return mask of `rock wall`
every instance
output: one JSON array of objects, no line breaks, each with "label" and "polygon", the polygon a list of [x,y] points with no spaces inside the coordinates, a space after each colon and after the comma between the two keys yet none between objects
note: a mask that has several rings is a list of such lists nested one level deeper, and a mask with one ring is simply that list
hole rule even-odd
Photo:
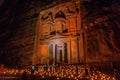
[{"label": "rock wall", "polygon": [[[120,10],[118,9],[117,8],[120,7],[120,6],[118,6],[120,4],[118,0],[118,4],[116,0],[116,2],[111,0],[107,1],[103,0],[83,0],[81,3],[81,9],[82,13],[81,13],[83,25],[85,36],[85,41],[86,61],[89,62],[97,62],[114,61],[120,61],[120,59],[116,58],[116,56],[120,57],[120,41],[119,43],[120,37],[119,39],[120,29],[119,19],[118,17],[120,14],[115,12],[117,11],[119,12]],[[115,8],[116,5],[117,7]]]},{"label": "rock wall", "polygon": [[20,66],[31,65],[32,63],[32,58],[34,46],[34,42],[35,34],[36,25],[37,13],[36,15],[33,7],[33,5],[34,4],[23,1],[18,1],[15,6],[12,6],[17,8],[11,12],[15,14],[10,17],[11,19],[11,23],[7,24],[5,29],[4,28],[5,32],[1,33],[4,34],[2,37],[3,40],[0,41],[2,41],[1,46],[1,54],[0,59],[2,60],[0,60],[2,64],[4,64],[9,67],[13,67],[17,66],[22,67]]}]

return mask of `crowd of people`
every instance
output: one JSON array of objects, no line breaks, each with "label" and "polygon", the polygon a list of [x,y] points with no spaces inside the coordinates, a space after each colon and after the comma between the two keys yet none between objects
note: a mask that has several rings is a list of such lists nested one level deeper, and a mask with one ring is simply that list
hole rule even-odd
[{"label": "crowd of people", "polygon": [[0,72],[0,75],[8,75],[19,76],[21,80],[43,80],[41,79],[48,80],[83,80],[81,79],[90,80],[117,80],[115,70],[114,72],[109,74],[110,73],[105,73],[100,71],[95,67],[94,66],[78,65],[61,65],[57,66],[51,65],[41,65],[37,66],[31,66],[31,68],[19,69],[14,69],[2,68],[1,71],[3,72]]}]

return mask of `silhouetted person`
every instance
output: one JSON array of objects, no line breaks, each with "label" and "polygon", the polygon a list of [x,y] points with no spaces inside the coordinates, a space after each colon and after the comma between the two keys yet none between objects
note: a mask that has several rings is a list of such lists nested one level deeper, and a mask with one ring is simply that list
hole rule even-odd
[{"label": "silhouetted person", "polygon": [[25,70],[22,75],[21,80],[27,80],[27,72]]},{"label": "silhouetted person", "polygon": [[88,70],[89,69],[85,68],[85,74],[88,75]]},{"label": "silhouetted person", "polygon": [[90,72],[93,73],[94,67],[92,66],[90,66]]},{"label": "silhouetted person", "polygon": [[76,66],[76,74],[78,77],[78,66]]},{"label": "silhouetted person", "polygon": [[35,66],[32,66],[31,70],[31,74],[34,74],[35,68]]}]

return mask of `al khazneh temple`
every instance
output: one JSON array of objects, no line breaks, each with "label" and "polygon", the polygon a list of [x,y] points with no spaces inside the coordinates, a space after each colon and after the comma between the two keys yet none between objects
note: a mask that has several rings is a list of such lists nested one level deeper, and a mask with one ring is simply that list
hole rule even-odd
[{"label": "al khazneh temple", "polygon": [[[107,32],[103,31],[105,30],[100,27],[104,25],[100,23],[104,23],[106,27],[109,24],[104,21],[107,21],[110,17],[111,19],[111,15],[102,15],[102,17],[99,17],[95,20],[91,22],[87,22],[87,25],[83,17],[84,17],[86,13],[83,13],[85,9],[83,8],[83,4],[81,8],[81,3],[79,0],[73,1],[75,0],[72,1],[63,3],[47,9],[40,11],[37,23],[37,30],[36,28],[37,33],[35,43],[35,47],[33,57],[33,64],[57,64],[62,63],[73,64],[90,62],[94,62],[111,61],[112,57],[112,53],[115,51],[110,50],[109,45],[111,45],[112,49],[116,50],[117,49],[113,41],[113,31],[109,29],[108,28],[109,31]],[[108,36],[108,39],[105,37]]]},{"label": "al khazneh temple", "polygon": [[83,33],[81,26],[80,9],[80,2],[78,1],[74,2],[67,2],[50,8],[46,10],[40,11],[39,16],[39,18],[37,22],[37,29],[36,44],[34,56],[34,63],[37,64],[49,64],[66,63],[76,63],[83,62],[84,60],[84,52],[82,36],[83,37],[81,34]]}]

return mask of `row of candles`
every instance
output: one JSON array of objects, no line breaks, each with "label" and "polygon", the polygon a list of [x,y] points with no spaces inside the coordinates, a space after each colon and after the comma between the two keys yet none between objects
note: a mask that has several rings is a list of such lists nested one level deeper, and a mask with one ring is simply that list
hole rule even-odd
[{"label": "row of candles", "polygon": [[[110,73],[113,74],[113,75],[106,74],[99,71],[95,68],[92,68],[88,66],[80,65],[66,65],[62,66],[62,65],[58,67],[53,66],[47,67],[47,68],[43,66],[39,66],[37,70],[34,71],[34,75],[36,75],[41,78],[52,77],[56,78],[58,80],[61,78],[68,78],[76,80],[80,79],[95,80],[116,80],[116,75],[115,77],[114,73]],[[31,69],[14,69],[4,68],[0,70],[0,75],[8,75],[21,76],[24,71],[26,71],[27,75],[30,75],[31,73]]]}]

